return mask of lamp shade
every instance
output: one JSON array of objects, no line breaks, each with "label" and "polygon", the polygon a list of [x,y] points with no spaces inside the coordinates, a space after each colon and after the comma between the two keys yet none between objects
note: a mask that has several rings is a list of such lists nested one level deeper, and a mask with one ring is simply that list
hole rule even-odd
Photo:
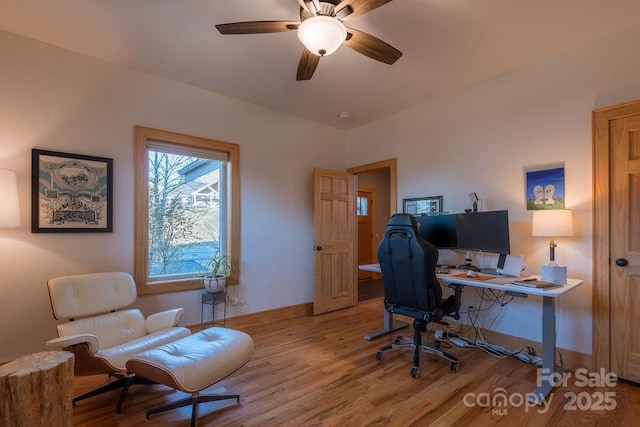
[{"label": "lamp shade", "polygon": [[332,17],[320,15],[308,18],[301,23],[297,31],[298,37],[305,47],[312,53],[319,56],[324,56],[335,52],[346,39],[347,32],[343,23],[339,20]]},{"label": "lamp shade", "polygon": [[573,227],[572,214],[571,210],[533,210],[532,227],[532,236],[551,237],[573,236]]},{"label": "lamp shade", "polygon": [[16,175],[13,171],[2,169],[0,169],[0,228],[7,228],[18,227],[21,225],[19,207],[17,185]]}]

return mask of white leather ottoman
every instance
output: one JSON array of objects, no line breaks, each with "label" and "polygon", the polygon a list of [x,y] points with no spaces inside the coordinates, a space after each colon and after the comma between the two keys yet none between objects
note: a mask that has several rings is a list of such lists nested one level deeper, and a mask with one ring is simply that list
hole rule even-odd
[{"label": "white leather ottoman", "polygon": [[225,328],[213,327],[164,345],[135,355],[126,364],[127,370],[154,382],[166,385],[175,389],[192,394],[192,396],[172,403],[151,408],[145,412],[148,420],[152,414],[192,404],[192,413],[191,426],[195,426],[197,418],[197,410],[199,402],[207,402],[235,398],[239,403],[239,395],[200,395],[200,391],[212,385],[231,374],[248,362],[254,352],[254,343],[251,337],[243,332]]}]

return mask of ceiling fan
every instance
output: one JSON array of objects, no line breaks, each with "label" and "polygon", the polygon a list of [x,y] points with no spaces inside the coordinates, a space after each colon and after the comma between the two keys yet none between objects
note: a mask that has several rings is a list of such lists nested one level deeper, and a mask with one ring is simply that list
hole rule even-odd
[{"label": "ceiling fan", "polygon": [[299,62],[296,80],[308,80],[312,77],[321,57],[331,54],[343,44],[352,49],[371,58],[387,64],[393,64],[402,56],[402,52],[381,40],[366,33],[345,26],[343,22],[357,16],[362,15],[388,3],[393,0],[297,0],[300,6],[300,22],[294,21],[255,21],[230,23],[215,25],[219,32],[224,35],[241,34],[252,34],[297,31],[299,39],[304,44],[305,49]]}]

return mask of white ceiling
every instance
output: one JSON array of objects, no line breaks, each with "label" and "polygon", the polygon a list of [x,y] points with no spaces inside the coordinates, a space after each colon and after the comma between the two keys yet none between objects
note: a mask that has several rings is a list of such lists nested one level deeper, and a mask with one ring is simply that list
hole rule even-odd
[{"label": "white ceiling", "polygon": [[[394,65],[382,64],[343,46],[334,54],[322,59],[312,79],[298,83],[295,78],[302,47],[294,32],[251,35],[220,35],[213,25],[221,23],[256,20],[299,20],[299,6],[296,0],[0,0],[0,29],[104,60],[165,77],[341,129],[351,129],[505,72],[563,52],[609,34],[640,23],[640,0],[395,0],[371,12],[348,21],[349,26],[380,38],[404,53]],[[349,121],[338,118],[341,111],[350,113]]]}]

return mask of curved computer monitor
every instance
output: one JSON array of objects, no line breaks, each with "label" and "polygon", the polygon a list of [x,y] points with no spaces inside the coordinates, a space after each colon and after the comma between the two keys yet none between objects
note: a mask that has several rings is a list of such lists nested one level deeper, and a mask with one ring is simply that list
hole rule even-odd
[{"label": "curved computer monitor", "polygon": [[457,244],[458,249],[470,251],[479,251],[503,254],[510,254],[510,249],[508,215],[508,210],[501,210],[499,211],[490,211],[456,214]]},{"label": "curved computer monitor", "polygon": [[417,216],[416,219],[419,225],[419,235],[425,240],[429,242],[439,249],[457,249],[456,214],[442,214],[440,215],[433,215]]}]

